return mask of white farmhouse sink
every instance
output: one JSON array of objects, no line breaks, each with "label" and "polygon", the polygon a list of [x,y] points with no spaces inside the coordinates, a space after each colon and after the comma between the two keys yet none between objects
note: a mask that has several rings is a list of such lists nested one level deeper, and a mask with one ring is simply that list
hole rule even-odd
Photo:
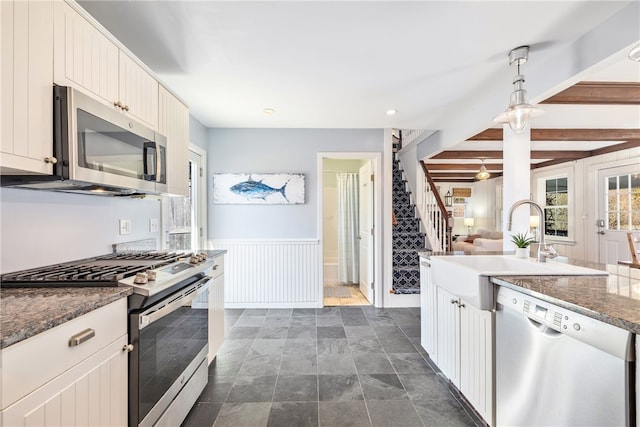
[{"label": "white farmhouse sink", "polygon": [[434,284],[463,299],[467,302],[483,310],[491,310],[493,306],[493,288],[489,281],[490,276],[511,276],[515,275],[528,276],[540,275],[579,276],[607,276],[608,272],[558,262],[548,261],[542,264],[532,258],[528,259],[521,259],[511,255],[470,255],[466,256],[431,256],[431,279]]}]

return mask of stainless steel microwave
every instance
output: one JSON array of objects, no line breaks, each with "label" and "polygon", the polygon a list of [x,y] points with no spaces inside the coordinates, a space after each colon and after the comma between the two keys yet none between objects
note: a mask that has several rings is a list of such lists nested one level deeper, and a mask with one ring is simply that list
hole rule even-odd
[{"label": "stainless steel microwave", "polygon": [[166,137],[137,122],[127,115],[75,89],[56,85],[53,89],[53,160],[53,175],[18,175],[2,176],[2,186],[105,195],[129,195],[162,193],[167,191],[167,164]]}]

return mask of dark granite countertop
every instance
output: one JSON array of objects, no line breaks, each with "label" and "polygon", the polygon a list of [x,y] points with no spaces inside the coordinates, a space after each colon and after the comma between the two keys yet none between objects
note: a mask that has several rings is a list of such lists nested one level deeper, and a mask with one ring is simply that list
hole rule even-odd
[{"label": "dark granite countertop", "polygon": [[16,343],[52,328],[131,294],[132,287],[120,287],[45,288],[24,288],[0,289],[0,348],[4,349]]}]

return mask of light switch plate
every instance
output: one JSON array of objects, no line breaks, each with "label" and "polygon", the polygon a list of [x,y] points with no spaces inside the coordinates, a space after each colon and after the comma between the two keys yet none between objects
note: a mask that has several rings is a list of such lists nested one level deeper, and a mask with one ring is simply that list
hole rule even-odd
[{"label": "light switch plate", "polygon": [[131,221],[128,219],[120,219],[119,222],[119,231],[120,235],[130,234],[131,232]]},{"label": "light switch plate", "polygon": [[159,219],[157,218],[150,218],[149,221],[149,232],[158,232],[159,230]]}]

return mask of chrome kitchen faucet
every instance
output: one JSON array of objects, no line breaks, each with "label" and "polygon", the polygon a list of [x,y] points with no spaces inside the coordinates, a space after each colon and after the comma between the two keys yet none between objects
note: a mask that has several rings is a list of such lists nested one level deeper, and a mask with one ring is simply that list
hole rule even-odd
[{"label": "chrome kitchen faucet", "polygon": [[557,252],[552,246],[545,243],[545,228],[544,213],[542,207],[534,201],[526,199],[518,200],[510,207],[508,215],[508,231],[512,231],[512,216],[515,209],[524,204],[528,204],[536,208],[541,218],[540,225],[540,241],[538,246],[537,259],[538,262],[546,262],[546,258],[554,258],[558,256]]}]

